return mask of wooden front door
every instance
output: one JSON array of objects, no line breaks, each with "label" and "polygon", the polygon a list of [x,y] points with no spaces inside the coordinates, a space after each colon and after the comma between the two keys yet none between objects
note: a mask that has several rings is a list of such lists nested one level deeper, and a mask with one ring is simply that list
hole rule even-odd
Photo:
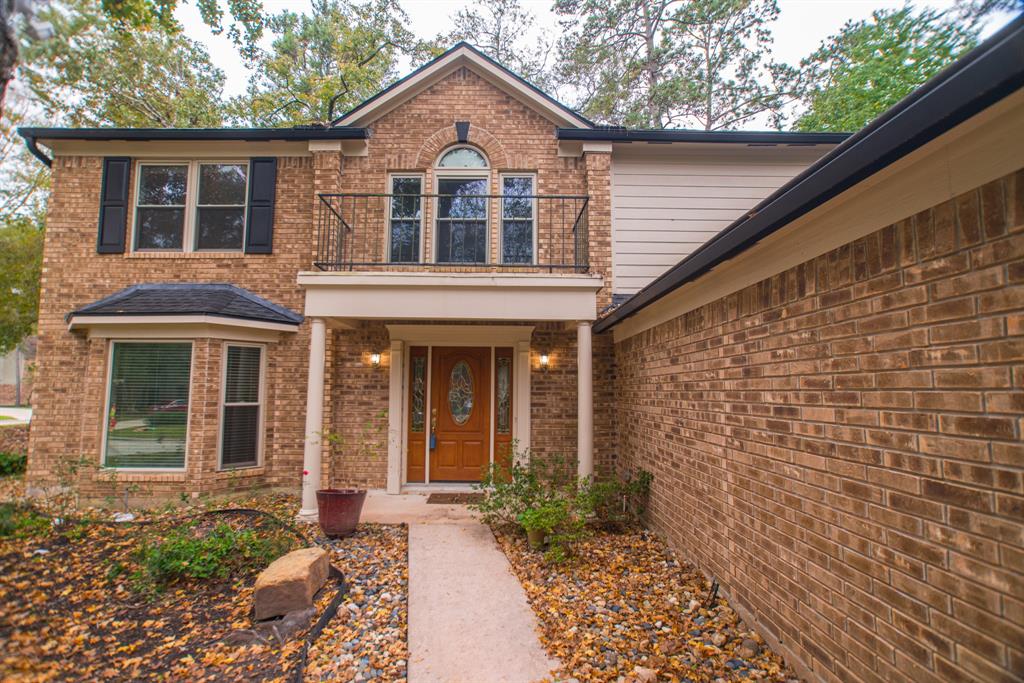
[{"label": "wooden front door", "polygon": [[432,352],[433,360],[431,372],[431,428],[435,436],[430,453],[430,481],[479,481],[489,464],[490,440],[490,392],[491,348],[435,347]]}]

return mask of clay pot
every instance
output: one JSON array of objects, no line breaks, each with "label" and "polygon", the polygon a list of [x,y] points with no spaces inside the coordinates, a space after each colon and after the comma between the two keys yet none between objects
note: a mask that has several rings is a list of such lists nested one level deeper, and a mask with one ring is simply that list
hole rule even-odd
[{"label": "clay pot", "polygon": [[527,536],[530,547],[534,549],[539,549],[543,547],[547,532],[542,529],[533,529],[527,531]]},{"label": "clay pot", "polygon": [[353,533],[358,523],[366,494],[366,490],[348,489],[324,489],[317,491],[318,517],[319,525],[326,536],[333,538],[344,537]]}]

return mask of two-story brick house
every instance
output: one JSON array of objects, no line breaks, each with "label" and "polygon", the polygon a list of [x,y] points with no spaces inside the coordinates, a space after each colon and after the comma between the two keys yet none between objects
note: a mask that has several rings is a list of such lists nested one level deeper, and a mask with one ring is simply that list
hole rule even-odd
[{"label": "two-story brick house", "polygon": [[[313,488],[326,482],[401,490],[473,481],[516,440],[536,457],[567,454],[585,476],[595,470],[653,471],[649,526],[720,583],[732,606],[809,681],[1016,681],[1024,667],[1024,57],[1024,18],[1017,19],[854,136],[630,130],[597,127],[463,44],[366,102],[329,129],[115,130],[22,129],[30,149],[54,168],[46,240],[28,479],[34,488],[63,481],[61,460],[80,457],[99,467],[79,471],[80,490],[99,495],[133,481],[149,494],[213,493],[251,484],[303,488],[305,512],[314,511]],[[341,442],[333,456],[323,433]]]},{"label": "two-story brick house", "polygon": [[[463,43],[352,110],[331,128],[175,130],[23,129],[34,151],[44,144],[52,152],[53,194],[49,208],[40,317],[41,345],[29,481],[40,486],[54,480],[55,459],[82,456],[97,466],[81,484],[86,493],[132,482],[150,494],[207,493],[250,484],[293,486],[302,475],[309,509],[314,488],[329,483],[400,489],[407,485],[477,481],[486,465],[509,454],[512,442],[536,455],[577,458],[580,472],[610,466],[613,458],[611,337],[595,345],[590,326],[601,311],[635,291],[845,137],[841,135],[646,132],[598,127]],[[337,436],[332,457],[325,433]]]}]

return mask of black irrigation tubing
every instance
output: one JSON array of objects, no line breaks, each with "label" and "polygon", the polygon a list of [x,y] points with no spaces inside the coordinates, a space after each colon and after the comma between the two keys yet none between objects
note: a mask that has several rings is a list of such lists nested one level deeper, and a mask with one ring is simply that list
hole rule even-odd
[{"label": "black irrigation tubing", "polygon": [[292,679],[295,683],[302,683],[308,662],[309,649],[322,633],[324,629],[337,613],[340,606],[348,591],[348,586],[341,571],[331,565],[331,574],[337,576],[338,582],[338,591],[315,624],[307,635],[302,649],[299,661]]}]

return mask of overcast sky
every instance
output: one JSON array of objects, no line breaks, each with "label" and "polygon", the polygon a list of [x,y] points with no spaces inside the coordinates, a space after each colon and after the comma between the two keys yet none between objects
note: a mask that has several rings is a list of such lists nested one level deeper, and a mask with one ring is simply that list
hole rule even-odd
[{"label": "overcast sky", "polygon": [[[781,15],[771,27],[774,37],[774,53],[777,60],[793,64],[816,49],[825,38],[837,32],[847,20],[867,18],[874,9],[901,7],[905,0],[778,0]],[[205,44],[217,66],[224,70],[227,77],[225,93],[234,96],[244,91],[249,75],[236,50],[226,37],[212,35],[200,19],[195,3],[178,5],[177,15],[188,36]],[[461,8],[473,4],[467,0],[399,0],[411,19],[409,28],[420,37],[428,39],[451,30],[450,17]],[[538,24],[554,29],[558,28],[556,16],[550,12],[551,0],[523,0],[523,4],[538,16]],[[288,8],[294,11],[309,11],[309,0],[264,0],[264,6],[273,13]],[[984,35],[990,34],[1008,21],[1010,15],[993,17],[989,22]],[[943,8],[953,5],[952,0],[933,0],[914,4]]]}]

